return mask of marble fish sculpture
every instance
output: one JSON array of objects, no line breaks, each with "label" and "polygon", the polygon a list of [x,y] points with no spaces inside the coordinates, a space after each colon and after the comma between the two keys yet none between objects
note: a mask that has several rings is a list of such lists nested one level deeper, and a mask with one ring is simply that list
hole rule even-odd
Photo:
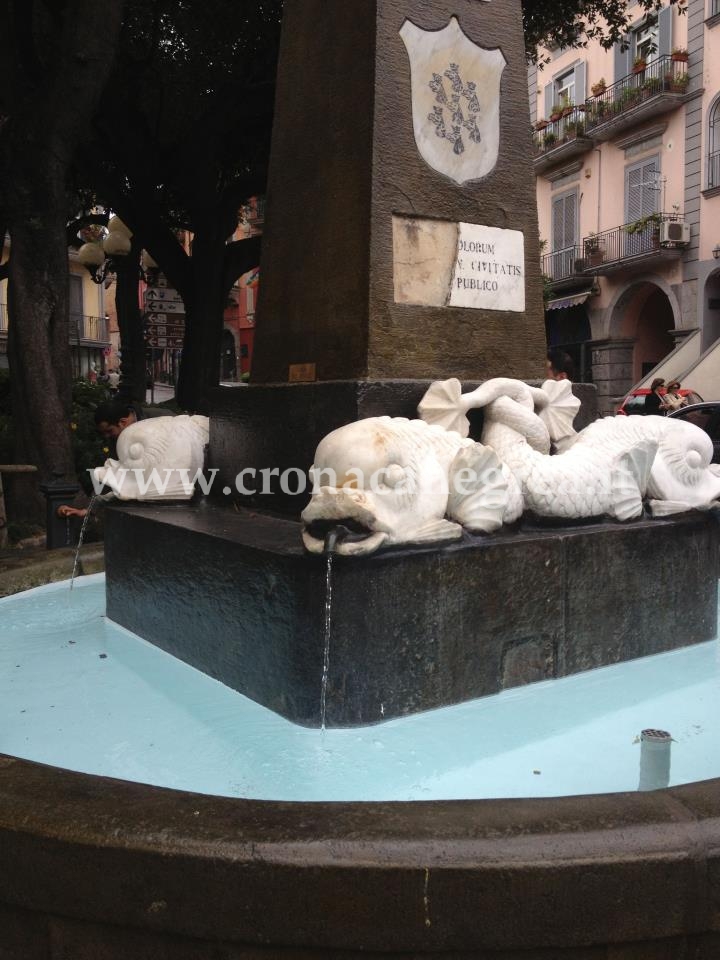
[{"label": "marble fish sculpture", "polygon": [[[541,389],[532,388],[520,381],[497,377],[465,395],[456,379],[433,383],[418,407],[422,419],[464,436],[468,434],[467,410],[482,407],[484,414],[482,442],[491,447],[512,472],[521,489],[525,509],[541,516],[574,519],[606,515],[624,521],[641,515],[645,498],[653,515],[658,516],[715,506],[720,496],[720,478],[711,470],[712,443],[702,429],[683,421],[654,416],[610,417],[593,422],[577,435],[572,428],[572,418],[579,405],[569,381],[547,381]],[[553,441],[561,452],[554,456],[549,455]]]},{"label": "marble fish sculpture", "polygon": [[116,498],[123,500],[157,501],[188,500],[193,496],[196,477],[204,466],[204,451],[209,439],[209,421],[206,416],[162,417],[142,420],[129,426],[121,432],[117,440],[118,460],[108,459],[102,467],[95,468],[93,472],[97,486],[105,485]]},{"label": "marble fish sculpture", "polygon": [[510,471],[502,465],[492,450],[437,426],[403,418],[378,417],[365,419],[342,427],[327,435],[318,446],[311,472],[315,492],[302,515],[304,544],[311,553],[323,552],[326,532],[334,525],[347,524],[362,538],[342,540],[334,551],[346,555],[367,555],[382,546],[460,539],[463,531],[490,532],[518,518],[522,509],[521,493]]}]

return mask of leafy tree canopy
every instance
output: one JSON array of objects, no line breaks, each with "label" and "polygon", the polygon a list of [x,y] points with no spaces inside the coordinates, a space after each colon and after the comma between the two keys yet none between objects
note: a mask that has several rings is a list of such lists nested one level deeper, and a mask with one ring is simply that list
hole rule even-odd
[{"label": "leafy tree canopy", "polygon": [[[530,60],[537,60],[537,46],[550,43],[563,47],[586,46],[589,41],[598,41],[605,49],[624,39],[628,28],[637,18],[637,10],[629,13],[630,4],[625,0],[529,0],[523,0],[523,16],[527,54]],[[636,6],[650,15],[664,5],[662,0],[639,0]],[[670,5],[676,5],[681,12],[686,11],[686,0],[670,0]]]}]

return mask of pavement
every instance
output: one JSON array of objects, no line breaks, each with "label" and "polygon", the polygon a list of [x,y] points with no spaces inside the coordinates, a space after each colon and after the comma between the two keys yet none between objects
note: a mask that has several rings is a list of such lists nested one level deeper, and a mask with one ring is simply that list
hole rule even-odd
[{"label": "pavement", "polygon": [[[13,549],[0,552],[0,598],[53,582],[70,579],[75,561],[76,548],[65,548],[49,550],[39,546],[26,549]],[[105,568],[103,543],[89,543],[81,549],[76,573],[80,575],[102,572]]]},{"label": "pavement", "polygon": [[175,390],[174,386],[159,383],[155,383],[154,386],[153,391],[147,389],[146,396],[146,403],[153,403],[158,404],[171,399],[175,396]]}]

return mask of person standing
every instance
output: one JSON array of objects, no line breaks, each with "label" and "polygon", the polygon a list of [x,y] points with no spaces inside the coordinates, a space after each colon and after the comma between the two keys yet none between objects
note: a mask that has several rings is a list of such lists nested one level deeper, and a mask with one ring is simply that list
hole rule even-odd
[{"label": "person standing", "polygon": [[664,386],[665,382],[663,378],[655,378],[652,382],[650,388],[650,392],[645,398],[643,415],[661,415],[663,411],[663,398],[660,391]]}]

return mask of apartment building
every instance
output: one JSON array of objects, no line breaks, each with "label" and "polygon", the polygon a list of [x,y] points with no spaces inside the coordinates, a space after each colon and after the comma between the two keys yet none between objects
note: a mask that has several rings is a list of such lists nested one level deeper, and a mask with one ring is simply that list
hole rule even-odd
[{"label": "apartment building", "polygon": [[[104,290],[101,284],[94,283],[86,268],[79,262],[75,251],[70,251],[68,266],[71,356],[72,360],[72,373],[74,377],[87,377],[92,365],[98,373],[104,369],[111,344],[107,318],[105,312]],[[8,369],[7,349],[8,328],[11,321],[7,306],[7,281],[1,281],[0,286],[0,369]],[[10,241],[6,236],[4,243],[9,247]]]},{"label": "apartment building", "polygon": [[605,51],[596,41],[584,48],[541,51],[551,60],[543,69],[529,69],[530,112],[535,131],[535,165],[541,238],[544,242],[543,272],[546,277],[546,322],[549,345],[562,346],[576,358],[578,377],[596,383],[602,412],[609,413],[632,386],[646,378],[664,361],[672,368],[671,377],[694,373],[699,382],[686,383],[703,394],[714,389],[710,369],[720,369],[720,349],[713,364],[698,367],[720,335],[720,0],[688,0],[686,14],[669,5],[649,17],[636,3],[629,6],[630,17],[637,13],[625,42]]}]

